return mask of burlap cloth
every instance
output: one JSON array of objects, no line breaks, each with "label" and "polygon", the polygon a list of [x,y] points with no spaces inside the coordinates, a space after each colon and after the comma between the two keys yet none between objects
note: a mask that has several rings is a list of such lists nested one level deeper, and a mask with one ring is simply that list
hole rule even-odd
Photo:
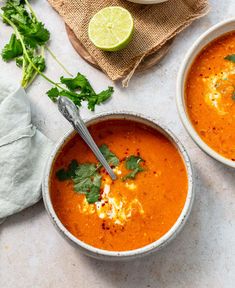
[{"label": "burlap cloth", "polygon": [[[143,58],[148,55],[155,52],[170,39],[181,31],[196,19],[206,14],[208,10],[208,4],[207,0],[170,0],[162,4],[150,5],[144,5],[136,4],[123,0],[48,0],[51,5],[56,9],[63,18],[67,25],[72,29],[76,36],[85,47],[90,54],[96,61],[102,70],[113,80],[124,79],[122,84],[126,85]],[[133,40],[124,50],[117,52],[103,52],[96,48],[89,40],[87,31],[89,22],[92,16],[98,11],[107,6],[122,6],[129,10],[134,19],[135,30]]]}]

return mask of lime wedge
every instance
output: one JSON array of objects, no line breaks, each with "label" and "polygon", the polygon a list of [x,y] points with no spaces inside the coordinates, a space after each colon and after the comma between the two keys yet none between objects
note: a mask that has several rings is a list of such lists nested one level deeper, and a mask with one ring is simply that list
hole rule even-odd
[{"label": "lime wedge", "polygon": [[101,10],[93,16],[89,23],[88,34],[89,38],[96,47],[102,50],[109,51],[118,51],[126,47],[132,38],[134,27],[133,19],[130,13],[125,9],[121,7],[117,6],[110,6],[112,7],[107,7]]}]

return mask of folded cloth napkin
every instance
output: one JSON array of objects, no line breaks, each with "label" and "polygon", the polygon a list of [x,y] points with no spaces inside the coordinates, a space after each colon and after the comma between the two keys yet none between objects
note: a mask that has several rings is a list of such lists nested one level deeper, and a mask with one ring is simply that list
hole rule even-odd
[{"label": "folded cloth napkin", "polygon": [[0,80],[0,169],[0,223],[3,222],[4,218],[22,210],[36,203],[41,198],[41,184],[44,167],[52,147],[52,142],[36,129],[31,123],[31,113],[30,104],[23,89],[19,88],[13,92],[15,87],[8,85],[3,85]]}]

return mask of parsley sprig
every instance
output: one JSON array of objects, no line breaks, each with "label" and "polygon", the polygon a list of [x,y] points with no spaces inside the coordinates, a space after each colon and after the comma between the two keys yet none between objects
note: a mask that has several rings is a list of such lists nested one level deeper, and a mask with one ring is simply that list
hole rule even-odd
[{"label": "parsley sprig", "polygon": [[113,88],[111,87],[99,93],[96,93],[85,76],[79,73],[74,77],[68,78],[60,77],[60,84],[54,81],[44,74],[46,68],[45,55],[45,50],[47,50],[68,75],[73,76],[56,57],[47,45],[50,38],[50,34],[43,23],[39,21],[28,0],[7,0],[2,8],[3,13],[0,13],[0,16],[3,20],[3,22],[11,26],[14,31],[8,43],[4,47],[1,54],[4,61],[8,62],[12,60],[15,60],[17,66],[22,68],[22,77],[21,84],[23,88],[28,88],[37,76],[40,75],[46,80],[52,84],[54,87],[47,92],[48,96],[54,101],[61,95],[70,98],[77,106],[81,106],[83,101],[88,101],[88,109],[94,111],[96,105],[98,105],[110,98],[113,92]]}]

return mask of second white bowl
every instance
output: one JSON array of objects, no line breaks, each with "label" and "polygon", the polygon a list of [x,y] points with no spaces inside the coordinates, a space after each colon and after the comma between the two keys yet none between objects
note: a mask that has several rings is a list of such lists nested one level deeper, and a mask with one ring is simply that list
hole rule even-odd
[{"label": "second white bowl", "polygon": [[228,20],[221,22],[208,30],[194,43],[188,52],[183,62],[179,71],[177,82],[177,94],[176,99],[178,111],[183,124],[189,134],[194,141],[202,150],[215,159],[224,164],[230,167],[235,168],[235,162],[224,157],[218,153],[206,144],[200,137],[194,128],[191,122],[187,113],[187,109],[185,101],[185,89],[186,79],[190,68],[196,57],[204,47],[212,41],[226,33],[230,32],[235,30],[235,18],[233,18]]}]

